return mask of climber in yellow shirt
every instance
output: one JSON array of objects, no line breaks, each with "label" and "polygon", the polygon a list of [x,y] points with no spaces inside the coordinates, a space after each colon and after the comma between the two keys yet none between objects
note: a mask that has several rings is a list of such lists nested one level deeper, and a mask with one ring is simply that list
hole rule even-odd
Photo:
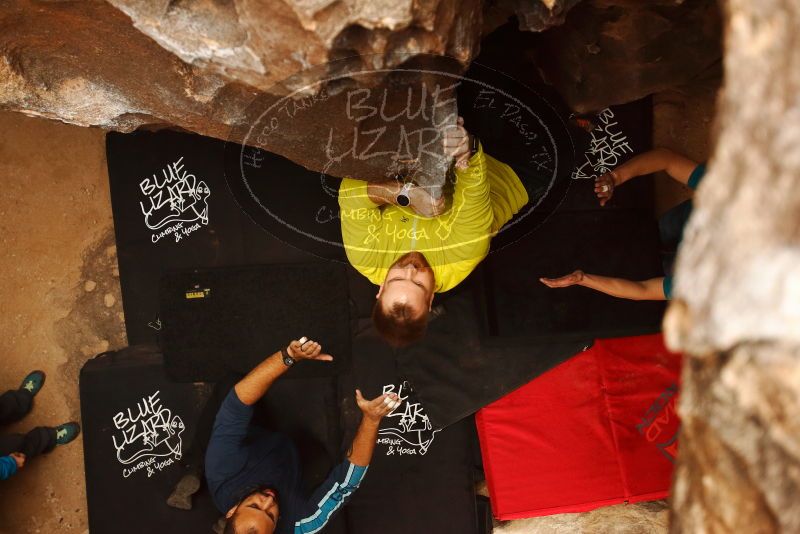
[{"label": "climber in yellow shirt", "polygon": [[339,199],[343,241],[348,259],[355,268],[379,287],[372,315],[377,330],[393,346],[402,346],[417,340],[424,334],[434,294],[448,291],[463,281],[488,254],[491,239],[528,201],[527,193],[515,172],[508,166],[484,153],[464,129],[460,116],[457,126],[446,131],[444,137],[445,152],[455,159],[455,183],[451,208],[444,213],[444,198],[434,199],[425,188],[391,180],[372,183],[346,178],[340,184]]}]

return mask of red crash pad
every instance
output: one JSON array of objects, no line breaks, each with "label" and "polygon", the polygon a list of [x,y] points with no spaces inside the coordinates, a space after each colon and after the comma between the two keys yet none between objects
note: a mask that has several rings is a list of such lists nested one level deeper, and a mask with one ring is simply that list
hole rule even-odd
[{"label": "red crash pad", "polygon": [[479,411],[476,417],[486,477],[494,516],[503,520],[571,512],[581,512],[612,504],[664,498],[668,494],[677,446],[678,421],[675,410],[682,357],[665,349],[661,334],[646,336],[597,340],[592,347]]}]

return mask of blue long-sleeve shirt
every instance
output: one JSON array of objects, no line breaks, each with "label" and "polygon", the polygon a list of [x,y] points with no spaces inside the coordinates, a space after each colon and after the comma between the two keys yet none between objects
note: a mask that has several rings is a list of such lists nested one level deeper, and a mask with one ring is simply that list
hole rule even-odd
[{"label": "blue long-sleeve shirt", "polygon": [[311,534],[319,531],[346,502],[359,485],[367,469],[344,461],[332,470],[323,484],[308,498],[303,494],[301,478],[302,471],[296,450],[287,436],[250,425],[254,407],[243,404],[232,388],[224,401],[217,415],[206,455],[206,477],[215,504],[221,513],[225,513],[247,495],[259,487],[269,487],[277,492],[280,509],[276,532],[284,534]]},{"label": "blue long-sleeve shirt", "polygon": [[15,460],[10,456],[2,456],[0,459],[0,480],[5,480],[9,478],[14,475],[17,471],[17,465]]}]

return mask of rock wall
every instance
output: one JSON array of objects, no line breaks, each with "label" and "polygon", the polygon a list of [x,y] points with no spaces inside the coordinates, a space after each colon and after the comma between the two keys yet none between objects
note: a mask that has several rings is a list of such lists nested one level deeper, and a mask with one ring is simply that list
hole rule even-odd
[{"label": "rock wall", "polygon": [[708,173],[695,196],[695,206],[678,259],[675,297],[666,317],[665,329],[671,347],[688,353],[680,409],[683,420],[679,462],[673,494],[672,531],[677,532],[800,532],[800,417],[800,248],[800,76],[800,4],[793,0],[728,0],[725,4],[725,83],[718,106],[718,134]]},{"label": "rock wall", "polygon": [[[50,3],[39,0],[8,0],[0,4],[0,108],[81,125],[128,131],[144,126],[172,126],[218,138],[241,140],[264,110],[288,94],[301,110],[311,101],[315,110],[289,116],[293,127],[260,146],[319,172],[327,167],[326,140],[318,125],[335,125],[339,153],[358,140],[349,118],[348,90],[372,87],[376,98],[385,93],[391,103],[403,104],[407,85],[429,92],[452,83],[449,75],[463,71],[478,52],[480,36],[516,15],[526,38],[510,52],[519,63],[538,67],[571,107],[582,112],[632,100],[688,80],[719,59],[718,28],[715,0],[661,0],[645,3],[632,0],[501,0],[483,3],[479,0],[373,0],[68,0]],[[384,158],[358,158],[337,168],[337,175],[381,176],[390,163]],[[438,123],[418,117],[404,122],[407,132],[450,124],[448,111]],[[390,80],[385,71],[400,68],[444,72]],[[402,139],[386,135],[374,151],[396,150]],[[442,163],[434,156],[421,163],[427,174],[442,173]],[[360,131],[373,131],[385,125],[361,121]],[[326,94],[326,104],[312,100]],[[388,130],[399,132],[397,122]]]},{"label": "rock wall", "polygon": [[563,24],[570,9],[571,9],[582,0],[542,0],[538,2],[533,2],[526,0],[501,0],[499,4],[516,15],[519,23],[519,29],[525,31],[540,32],[559,25]]},{"label": "rock wall", "polygon": [[94,0],[82,2],[37,2],[25,0],[9,0],[0,7],[0,107],[84,126],[96,126],[128,132],[143,124],[175,124],[185,129],[223,138],[229,124],[235,122],[244,100],[253,90],[185,63],[134,28],[127,16],[105,2]]},{"label": "rock wall", "polygon": [[351,69],[380,69],[397,67],[409,56],[420,54],[448,55],[467,65],[477,49],[481,21],[478,1],[437,0],[422,2],[407,0],[380,0],[367,2],[359,0],[229,0],[222,2],[214,0],[108,0],[111,4],[130,17],[133,26],[187,63],[229,79],[241,82],[263,91],[276,92],[276,88],[302,70],[346,57],[352,57]]},{"label": "rock wall", "polygon": [[[477,52],[481,25],[480,0],[441,0],[433,2],[391,1],[362,2],[353,0],[306,2],[286,0],[187,1],[113,0],[113,5],[99,0],[44,2],[32,0],[10,0],[0,5],[0,107],[79,125],[129,131],[144,125],[170,125],[224,140],[246,131],[261,111],[252,107],[254,101],[266,108],[284,94],[308,86],[292,98],[313,97],[327,90],[329,108],[335,106],[339,116],[333,116],[320,107],[303,122],[291,116],[295,129],[262,146],[317,171],[326,164],[321,146],[326,140],[318,137],[320,123],[335,121],[347,108],[341,101],[344,88],[385,84],[398,94],[405,89],[386,80],[383,74],[355,77],[354,72],[368,69],[377,70],[424,62],[431,56],[448,56],[447,64],[428,66],[449,72],[461,72]],[[340,174],[369,175],[386,168],[386,163],[374,159],[369,164],[340,169]],[[344,135],[336,140],[344,146],[352,143],[353,131],[339,124]],[[438,83],[448,85],[444,80],[428,80],[431,89]],[[317,82],[334,77],[336,84]]]},{"label": "rock wall", "polygon": [[589,512],[553,515],[501,522],[494,527],[493,534],[653,534],[666,532],[669,515],[669,509],[665,501],[653,501],[630,504],[622,504],[602,507]]},{"label": "rock wall", "polygon": [[564,24],[543,33],[531,48],[532,59],[538,66],[546,81],[555,87],[570,107],[579,112],[602,109],[607,106],[633,101],[647,95],[688,83],[720,61],[721,53],[719,8],[716,0],[659,0],[643,2],[639,0],[584,0],[570,11]]}]

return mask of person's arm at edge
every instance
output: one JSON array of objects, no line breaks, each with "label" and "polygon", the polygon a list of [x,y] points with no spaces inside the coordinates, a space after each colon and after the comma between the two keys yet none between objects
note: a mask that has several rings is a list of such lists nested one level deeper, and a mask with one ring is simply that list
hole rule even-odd
[{"label": "person's arm at edge", "polygon": [[657,148],[636,156],[613,170],[612,174],[615,178],[615,185],[618,186],[633,178],[657,172],[664,171],[677,181],[687,184],[692,173],[699,163],[671,150],[663,148]]},{"label": "person's arm at edge", "polygon": [[579,285],[607,294],[614,297],[632,300],[667,300],[664,288],[664,276],[641,281],[635,281],[619,278],[596,275],[576,271],[568,275],[556,279],[540,278],[541,282],[550,288],[560,288]]},{"label": "person's arm at edge", "polygon": [[634,281],[620,278],[608,277],[590,274],[585,274],[584,278],[580,285],[602,292],[611,296],[633,300],[667,300],[663,290],[663,281],[664,277],[659,277],[641,281]]},{"label": "person's arm at edge", "polygon": [[0,457],[0,480],[7,480],[12,476],[17,473],[17,462],[12,456],[8,455]]}]

